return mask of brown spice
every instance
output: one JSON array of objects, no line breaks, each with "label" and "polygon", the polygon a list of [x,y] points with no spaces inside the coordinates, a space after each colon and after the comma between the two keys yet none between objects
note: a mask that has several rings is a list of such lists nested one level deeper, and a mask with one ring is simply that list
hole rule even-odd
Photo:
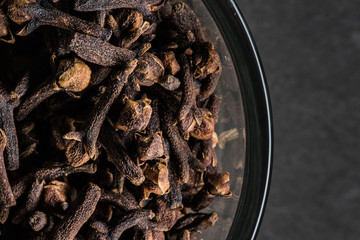
[{"label": "brown spice", "polygon": [[[27,0],[10,0],[0,6],[0,40],[7,44],[15,42],[12,32],[16,24],[21,26],[15,38],[26,45],[26,49],[15,44],[4,56],[5,60],[14,65],[6,69],[0,84],[0,176],[2,190],[0,194],[0,222],[4,225],[4,237],[10,239],[21,239],[28,236],[34,239],[153,239],[160,240],[171,239],[192,240],[197,239],[195,234],[213,226],[218,218],[216,213],[203,213],[197,212],[207,207],[218,197],[231,198],[229,174],[220,170],[214,148],[217,142],[215,124],[219,118],[221,96],[214,94],[221,75],[220,57],[213,43],[206,39],[198,17],[190,7],[182,2],[174,3],[164,0],[141,0],[129,1],[99,0],[75,0],[75,11],[65,1]],[[17,76],[13,67],[28,71],[17,84],[13,83]],[[22,224],[27,227],[21,232],[8,231],[12,224]],[[9,184],[8,174],[13,184]]]},{"label": "brown spice", "polygon": [[96,184],[90,183],[80,192],[76,201],[70,209],[65,217],[55,228],[50,235],[51,235],[51,239],[58,239],[60,240],[67,239],[71,240],[76,238],[75,237],[81,228],[91,216],[94,211],[99,200],[101,195],[101,190]]},{"label": "brown spice", "polygon": [[0,207],[1,205],[3,211],[7,211],[6,207],[10,207],[15,205],[16,204],[14,196],[9,182],[4,162],[4,158],[3,155],[6,144],[6,137],[4,131],[0,129],[0,182],[1,186],[0,197]]}]

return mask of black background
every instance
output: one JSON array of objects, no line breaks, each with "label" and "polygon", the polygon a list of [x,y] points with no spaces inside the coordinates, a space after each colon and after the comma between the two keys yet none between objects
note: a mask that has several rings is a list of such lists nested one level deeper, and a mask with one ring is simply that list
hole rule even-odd
[{"label": "black background", "polygon": [[272,102],[275,140],[273,175],[268,203],[258,238],[260,240],[272,239],[277,240],[319,240],[360,239],[360,127],[360,1],[310,0],[237,0],[250,28],[256,43],[265,69]]}]

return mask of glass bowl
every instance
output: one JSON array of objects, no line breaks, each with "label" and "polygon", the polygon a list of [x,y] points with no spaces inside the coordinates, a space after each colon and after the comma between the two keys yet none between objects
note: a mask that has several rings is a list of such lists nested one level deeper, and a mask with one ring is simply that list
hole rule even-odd
[{"label": "glass bowl", "polygon": [[270,104],[265,79],[259,57],[253,40],[239,9],[233,0],[176,0],[185,2],[196,12],[205,30],[207,38],[214,42],[216,49],[220,54],[223,68],[222,75],[216,93],[223,96],[222,107],[216,129],[219,140],[216,150],[221,171],[230,173],[232,197],[228,199],[220,198],[204,211],[211,212],[217,212],[219,217],[218,221],[213,228],[205,231],[198,237],[209,240],[237,239],[254,239],[259,228],[265,205],[268,191],[271,171],[272,137]]},{"label": "glass bowl", "polygon": [[219,141],[216,150],[221,170],[230,173],[231,187],[233,194],[231,199],[219,199],[204,211],[218,213],[219,218],[214,227],[203,232],[199,237],[210,240],[234,239],[255,239],[264,211],[269,188],[271,169],[272,145],[271,111],[266,82],[261,63],[252,37],[244,19],[236,3],[232,0],[182,0],[193,9],[198,16],[205,30],[206,37],[214,43],[216,49],[220,54],[223,68],[222,75],[216,93],[222,95],[223,99],[219,119],[215,129],[218,135]]}]

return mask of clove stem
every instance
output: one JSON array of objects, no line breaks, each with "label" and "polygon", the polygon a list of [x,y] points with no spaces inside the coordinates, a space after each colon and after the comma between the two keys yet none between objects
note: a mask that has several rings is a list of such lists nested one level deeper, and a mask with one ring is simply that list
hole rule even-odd
[{"label": "clove stem", "polygon": [[142,14],[147,15],[151,13],[150,9],[147,5],[147,0],[130,0],[132,1],[126,0],[76,0],[75,3],[75,10],[80,11],[93,11],[106,10],[110,10],[122,8],[130,8],[139,10]]},{"label": "clove stem", "polygon": [[96,185],[90,182],[80,193],[77,199],[69,210],[65,217],[55,228],[50,235],[51,237],[48,239],[57,240],[65,240],[63,239],[71,240],[75,239],[76,236],[80,229],[87,221],[91,216],[95,210],[101,195],[101,189]]},{"label": "clove stem", "polygon": [[144,175],[141,168],[135,164],[135,163],[130,157],[127,152],[127,150],[123,144],[118,134],[113,130],[108,122],[105,122],[100,133],[99,140],[101,144],[105,149],[108,155],[109,160],[112,162],[121,173],[124,176],[134,184],[134,185],[139,186],[145,179]]},{"label": "clove stem", "polygon": [[4,162],[4,158],[3,155],[7,140],[6,141],[6,136],[3,130],[0,129],[0,190],[1,188],[0,195],[0,204],[1,208],[14,206],[16,203],[10,184],[8,178]]},{"label": "clove stem", "polygon": [[92,159],[96,159],[97,155],[96,143],[100,132],[101,127],[111,106],[119,95],[123,87],[127,81],[129,76],[135,68],[137,64],[137,60],[133,60],[129,62],[124,70],[118,71],[112,76],[109,82],[105,92],[101,95],[100,99],[94,108],[86,124],[86,127],[84,131],[84,137],[83,141],[87,152]]},{"label": "clove stem", "polygon": [[16,114],[16,118],[19,122],[20,121],[24,120],[28,115],[31,112],[41,103],[48,98],[54,94],[65,89],[61,88],[60,88],[56,86],[53,82],[45,82],[40,88],[36,90],[36,92],[29,97],[24,100],[19,107]]},{"label": "clove stem", "polygon": [[119,220],[115,227],[112,231],[110,235],[110,239],[113,240],[118,240],[121,236],[124,231],[138,224],[141,224],[141,222],[147,219],[152,218],[154,214],[153,214],[151,210],[145,209],[139,209],[126,214],[121,220]]},{"label": "clove stem", "polygon": [[48,2],[47,0],[31,1],[14,0],[9,3],[8,8],[8,15],[11,20],[18,24],[21,24],[29,21],[23,29],[19,31],[17,35],[26,36],[32,32],[37,28],[42,25],[46,25],[53,26],[65,29],[83,33],[87,34],[107,40],[109,40],[113,31],[101,27],[101,26],[91,22],[86,21],[63,12],[57,9]]}]

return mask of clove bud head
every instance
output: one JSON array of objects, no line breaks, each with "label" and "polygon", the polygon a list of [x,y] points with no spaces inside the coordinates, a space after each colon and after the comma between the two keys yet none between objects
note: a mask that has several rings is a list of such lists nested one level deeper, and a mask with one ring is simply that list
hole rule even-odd
[{"label": "clove bud head", "polygon": [[159,84],[165,89],[171,91],[173,91],[179,88],[181,84],[180,80],[176,77],[172,75],[166,75],[160,79]]},{"label": "clove bud head", "polygon": [[152,160],[164,156],[165,152],[164,140],[162,136],[162,133],[163,132],[159,131],[149,136],[145,136],[137,135],[139,136],[137,140],[138,144],[138,160],[140,164],[148,160]]},{"label": "clove bud head", "polygon": [[51,208],[56,209],[63,211],[66,211],[68,207],[70,202],[74,201],[76,197],[76,191],[67,184],[67,183],[56,180],[52,180],[48,185],[44,186],[43,199],[46,206]]},{"label": "clove bud head", "polygon": [[230,197],[232,196],[232,192],[230,190],[230,182],[229,173],[227,172],[224,173],[210,174],[207,175],[207,188],[209,193],[213,195],[226,197]]},{"label": "clove bud head", "polygon": [[152,114],[151,100],[144,95],[141,100],[134,101],[127,99],[124,109],[120,112],[120,116],[116,124],[116,128],[127,132],[132,131],[141,131],[145,129],[149,122]]},{"label": "clove bud head", "polygon": [[59,66],[57,72],[57,79],[58,77],[57,85],[62,88],[68,91],[75,92],[81,92],[89,85],[91,77],[91,70],[84,62],[77,58],[71,59],[65,59],[60,61]]},{"label": "clove bud head", "polygon": [[202,189],[204,185],[204,181],[203,172],[195,171],[197,170],[190,169],[189,173],[189,181],[183,186],[183,190],[184,192],[186,191],[192,194],[196,194],[198,191]]},{"label": "clove bud head", "polygon": [[138,66],[135,71],[135,75],[138,83],[143,86],[150,86],[158,82],[160,77],[164,75],[165,68],[162,62],[158,57],[151,53],[146,52],[139,60],[139,62]]},{"label": "clove bud head", "polygon": [[[194,129],[197,124],[197,120],[195,114],[192,113],[194,112],[189,112],[182,121],[179,122],[179,127],[182,132],[183,135],[186,136],[187,136],[186,138],[188,139],[188,136],[190,132],[194,131]],[[200,118],[200,125],[202,120]]]},{"label": "clove bud head", "polygon": [[65,154],[67,158],[68,164],[74,167],[78,167],[84,164],[90,160],[90,157],[85,149],[85,148],[82,142],[75,140],[71,140],[68,144],[66,150],[65,149]]},{"label": "clove bud head", "polygon": [[28,222],[30,226],[33,230],[37,232],[40,231],[46,226],[47,222],[47,215],[43,212],[39,211],[35,211],[29,218]]},{"label": "clove bud head", "polygon": [[8,17],[14,22],[20,25],[31,20],[33,18],[31,10],[36,11],[37,11],[36,7],[33,10],[31,6],[38,6],[37,5],[36,0],[11,0],[13,1],[9,1],[7,12]]},{"label": "clove bud head", "polygon": [[159,56],[163,63],[166,71],[170,74],[172,75],[176,75],[180,70],[181,68],[179,64],[176,59],[175,54],[173,51],[168,51],[160,54]]},{"label": "clove bud head", "polygon": [[148,164],[145,165],[144,174],[147,180],[151,182],[150,184],[146,184],[146,180],[143,185],[144,194],[145,198],[148,198],[151,193],[157,194],[158,195],[162,195],[169,191],[170,185],[170,181],[169,183],[168,175],[169,175],[167,166],[164,163],[158,162],[155,165],[151,164],[152,165]]},{"label": "clove bud head", "polygon": [[218,55],[213,44],[209,42],[206,42],[201,44],[198,51],[194,54],[193,61],[196,67],[194,74],[195,79],[201,79],[212,73],[214,73],[219,70],[221,64],[219,55]]},{"label": "clove bud head", "polygon": [[143,19],[143,15],[138,11],[134,9],[122,8],[124,9],[119,9],[119,11],[115,19],[118,23],[122,31],[129,31],[140,28],[143,24],[144,20]]},{"label": "clove bud head", "polygon": [[189,134],[193,137],[197,139],[204,140],[210,139],[212,136],[215,128],[215,124],[214,120],[210,111],[206,109],[202,109],[201,111],[202,119],[200,126],[198,123],[194,128],[194,130]]},{"label": "clove bud head", "polygon": [[217,222],[218,218],[218,216],[216,212],[215,212],[213,213],[212,213],[207,217],[200,222],[199,224],[199,228],[200,230],[203,229],[207,229],[213,227],[216,222]]}]

